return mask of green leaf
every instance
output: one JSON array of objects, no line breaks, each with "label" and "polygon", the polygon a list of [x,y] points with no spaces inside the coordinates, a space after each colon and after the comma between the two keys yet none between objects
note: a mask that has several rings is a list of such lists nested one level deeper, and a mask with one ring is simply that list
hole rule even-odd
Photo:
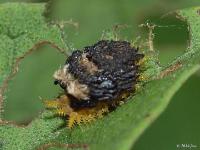
[{"label": "green leaf", "polygon": [[[64,46],[62,42],[61,43],[60,31],[58,27],[47,24],[42,14],[44,10],[44,4],[29,4],[8,3],[0,5],[0,109],[3,109],[3,100],[5,100],[4,95],[7,85],[8,80],[17,72],[17,68],[19,63],[22,58],[29,54],[38,47],[45,44],[49,44],[64,53],[63,48]],[[0,122],[2,124],[0,127],[0,150],[2,145],[4,149],[31,149],[39,144],[43,141],[47,141],[56,137],[53,132],[62,122],[59,118],[51,119],[49,123],[45,120],[37,119],[28,126],[26,128],[17,126],[13,124],[9,124],[5,121],[1,121],[2,117],[1,117]],[[3,116],[1,112],[0,116]]]},{"label": "green leaf", "polygon": [[21,58],[30,53],[35,49],[40,46],[45,44],[49,44],[57,48],[61,51],[65,52],[62,50],[63,46],[60,35],[60,30],[55,26],[48,25],[45,21],[45,19],[42,15],[44,8],[44,4],[16,4],[8,3],[0,5],[0,86],[0,102],[2,102],[3,97],[2,93],[3,93],[7,84],[7,80],[13,75],[14,75],[17,70],[18,64]]},{"label": "green leaf", "polygon": [[[0,127],[0,145],[2,145],[4,149],[33,149],[42,145],[52,143],[71,144],[81,143],[86,144],[92,149],[120,149],[130,149],[137,139],[142,133],[166,108],[172,97],[185,81],[196,71],[200,68],[200,28],[199,30],[200,19],[199,8],[192,8],[179,11],[176,12],[179,18],[186,20],[190,29],[189,31],[191,36],[190,41],[190,45],[183,55],[174,60],[170,65],[163,68],[159,76],[153,81],[146,84],[142,90],[128,100],[128,102],[116,109],[114,112],[110,113],[105,117],[85,126],[76,127],[71,130],[66,128],[60,130],[56,129],[64,122],[59,118],[48,118],[52,113],[47,111],[40,116],[25,127],[19,127],[2,121],[2,125]],[[61,42],[59,29],[55,26],[51,26],[46,23],[42,13],[44,9],[44,5],[34,4],[5,4],[0,6],[0,74],[0,85],[3,86],[10,75],[14,67],[17,60],[22,57],[36,45],[42,41],[49,41],[62,48],[63,46]],[[51,145],[56,147],[56,144]]]}]

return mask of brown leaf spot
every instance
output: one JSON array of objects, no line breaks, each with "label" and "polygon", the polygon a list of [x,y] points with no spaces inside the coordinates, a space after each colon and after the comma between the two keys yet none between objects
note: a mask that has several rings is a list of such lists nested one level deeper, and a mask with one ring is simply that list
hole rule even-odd
[{"label": "brown leaf spot", "polygon": [[161,72],[158,78],[158,79],[162,79],[164,77],[169,75],[177,70],[182,67],[182,63],[178,61],[178,62],[172,65],[166,69]]},{"label": "brown leaf spot", "polygon": [[197,12],[198,15],[200,15],[200,9],[198,9]]}]

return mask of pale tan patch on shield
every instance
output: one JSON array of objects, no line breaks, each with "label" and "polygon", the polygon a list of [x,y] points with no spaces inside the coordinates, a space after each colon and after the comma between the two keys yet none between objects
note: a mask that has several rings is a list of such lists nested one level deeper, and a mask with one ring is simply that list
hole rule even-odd
[{"label": "pale tan patch on shield", "polygon": [[80,63],[79,61],[80,65],[81,65],[86,68],[86,69],[90,74],[94,74],[99,71],[98,68],[93,62],[89,61],[87,57],[85,56],[88,54],[83,54],[81,60],[80,58]]},{"label": "pale tan patch on shield", "polygon": [[87,86],[87,85],[79,83],[79,81],[73,77],[73,75],[68,72],[68,67],[67,65],[62,68],[58,70],[54,73],[54,78],[57,80],[61,81],[62,84],[66,85],[66,89],[65,89],[67,93],[73,96],[79,100],[87,100],[88,98],[89,90]]}]

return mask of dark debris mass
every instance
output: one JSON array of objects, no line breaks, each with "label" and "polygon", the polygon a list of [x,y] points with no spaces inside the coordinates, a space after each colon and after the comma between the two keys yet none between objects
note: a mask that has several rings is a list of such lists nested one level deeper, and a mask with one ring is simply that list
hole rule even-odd
[{"label": "dark debris mass", "polygon": [[[125,92],[131,92],[133,91],[139,75],[139,67],[137,64],[138,61],[144,57],[144,55],[138,53],[138,49],[131,47],[130,43],[126,41],[110,41],[102,40],[92,46],[86,46],[82,52],[78,50],[73,52],[71,56],[67,59],[66,64],[69,64],[69,71],[74,77],[78,79],[80,83],[85,84],[89,87],[90,91],[89,96],[90,99],[85,101],[85,100],[74,103],[74,107],[79,106],[92,106],[96,103],[100,101],[112,102],[113,100],[117,99]],[[86,69],[81,63],[80,65],[80,60],[83,54],[86,54],[86,58],[97,66],[98,70],[95,74],[92,74],[86,70]]]}]

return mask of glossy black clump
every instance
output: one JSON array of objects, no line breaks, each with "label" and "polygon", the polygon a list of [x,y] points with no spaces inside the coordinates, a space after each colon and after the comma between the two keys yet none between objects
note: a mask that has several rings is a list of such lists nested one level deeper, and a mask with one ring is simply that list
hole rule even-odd
[{"label": "glossy black clump", "polygon": [[[84,107],[95,106],[99,102],[106,102],[111,103],[115,100],[120,98],[123,93],[133,92],[138,79],[139,73],[139,67],[137,64],[145,55],[138,53],[138,49],[131,46],[129,42],[125,41],[112,41],[102,40],[92,46],[86,46],[82,52],[78,50],[73,52],[71,56],[68,58],[66,62],[69,66],[69,72],[82,84],[86,84],[89,88],[89,100],[85,100],[72,102],[72,107]],[[86,54],[86,58],[96,66],[99,70],[94,73],[89,72],[84,66],[84,65],[79,62],[83,54]]]}]

